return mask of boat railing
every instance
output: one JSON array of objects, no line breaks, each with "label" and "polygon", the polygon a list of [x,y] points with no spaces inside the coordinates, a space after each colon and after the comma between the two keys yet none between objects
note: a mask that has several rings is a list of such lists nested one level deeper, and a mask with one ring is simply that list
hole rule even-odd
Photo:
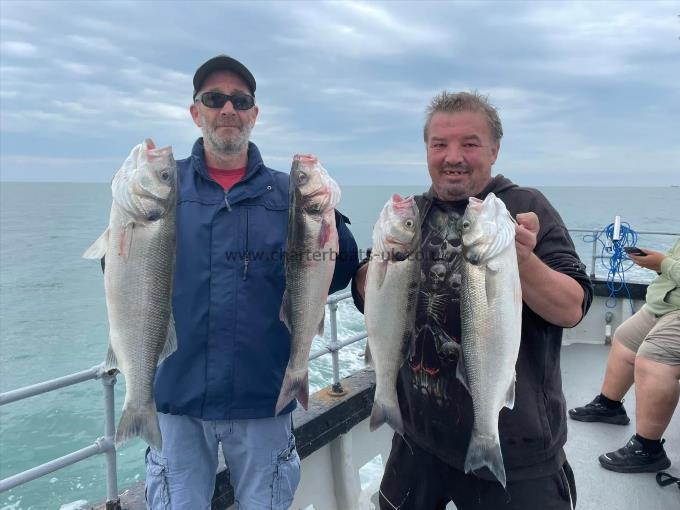
[{"label": "boat railing", "polygon": [[94,443],[86,447],[1,480],[0,481],[0,493],[4,492],[48,474],[99,454],[104,454],[106,458],[107,499],[106,510],[119,509],[118,496],[116,458],[116,451],[114,442],[115,430],[114,388],[117,370],[106,371],[103,363],[89,369],[0,394],[0,407],[8,404],[84,382],[92,380],[100,379],[103,385],[105,408],[104,436],[96,439]]},{"label": "boat railing", "polygon": [[[105,413],[104,436],[98,438],[91,445],[40,465],[0,480],[0,493],[4,492],[23,484],[96,455],[102,454],[106,455],[106,471],[107,489],[106,510],[120,509],[117,484],[116,451],[114,439],[115,435],[115,421],[114,388],[117,370],[106,371],[103,363],[86,370],[0,394],[0,406],[91,380],[101,379],[104,391]],[[337,317],[338,303],[351,297],[350,291],[329,296],[327,302],[329,310],[330,337],[324,346],[310,354],[310,361],[329,354],[332,356],[333,381],[330,394],[339,395],[345,394],[340,382],[339,350],[366,338],[366,332],[356,334],[343,340],[338,340],[337,327]],[[593,242],[593,248],[590,273],[594,278],[597,260],[607,257],[597,254],[597,243]],[[638,231],[638,234],[649,235],[680,236],[680,233],[647,231]],[[591,234],[596,237],[600,229],[569,229],[570,232]]]}]

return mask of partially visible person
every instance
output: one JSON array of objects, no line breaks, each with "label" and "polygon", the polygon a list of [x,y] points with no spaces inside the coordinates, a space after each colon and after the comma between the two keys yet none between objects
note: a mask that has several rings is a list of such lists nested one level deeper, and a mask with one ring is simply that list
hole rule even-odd
[{"label": "partially visible person", "polygon": [[636,433],[621,449],[601,455],[598,462],[605,468],[613,471],[630,473],[653,472],[668,468],[671,463],[665,452],[662,437],[672,417],[680,395],[680,288],[680,239],[667,254],[643,248],[644,255],[628,255],[637,265],[658,272],[658,277],[648,286],[645,305],[616,329],[600,394],[585,406],[569,409],[569,415],[573,420],[624,425],[630,421],[623,404],[623,397],[635,382],[636,408]]},{"label": "partially visible person", "polygon": [[[395,434],[380,489],[379,507],[384,510],[443,510],[451,500],[459,510],[571,510],[576,503],[576,484],[563,448],[566,441],[566,405],[562,389],[560,354],[563,328],[575,326],[587,312],[592,299],[592,286],[560,216],[544,196],[535,189],[518,186],[502,175],[490,176],[499,151],[503,131],[498,113],[485,97],[474,93],[442,93],[433,99],[427,111],[424,136],[428,167],[432,185],[427,193],[415,197],[422,221],[421,267],[423,272],[416,315],[415,353],[402,365],[397,384],[398,398],[404,424],[405,436]],[[471,397],[456,375],[461,339],[460,292],[462,255],[459,223],[471,197],[482,199],[493,191],[517,220],[516,247],[523,301],[521,343],[517,362],[514,409],[503,409],[499,416],[500,443],[508,484],[504,488],[486,468],[466,474],[463,469],[474,420]],[[358,309],[362,311],[367,266],[366,260],[353,279],[353,295]]]},{"label": "partially visible person", "polygon": [[[275,409],[290,351],[290,334],[279,316],[285,285],[284,260],[288,223],[289,175],[267,167],[250,135],[260,112],[255,100],[256,79],[242,63],[224,54],[204,62],[194,74],[191,117],[204,136],[195,142],[190,157],[177,161],[178,179],[176,268],[173,295],[173,308],[178,344],[177,350],[159,365],[155,382],[155,398],[162,435],[162,451],[151,448],[146,453],[146,498],[149,509],[193,510],[211,508],[220,444],[234,490],[235,506],[243,510],[288,509],[300,479],[300,461],[293,436],[291,413],[297,404],[294,400],[275,416]],[[346,224],[347,219],[336,211],[339,248],[330,293],[347,286],[358,262],[357,246]]]}]

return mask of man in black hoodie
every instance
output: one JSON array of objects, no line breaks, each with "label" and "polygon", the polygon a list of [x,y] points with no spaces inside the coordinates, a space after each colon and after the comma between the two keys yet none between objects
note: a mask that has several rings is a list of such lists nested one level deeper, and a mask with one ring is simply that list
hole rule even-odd
[{"label": "man in black hoodie", "polygon": [[[572,510],[577,499],[574,478],[563,449],[567,435],[565,401],[562,390],[560,360],[562,328],[575,326],[587,312],[592,299],[592,286],[560,216],[539,191],[517,186],[501,175],[490,176],[499,151],[503,128],[497,113],[486,98],[475,93],[443,93],[435,97],[428,108],[424,130],[428,166],[432,184],[430,190],[416,198],[422,220],[422,281],[418,305],[415,354],[401,367],[397,389],[405,430],[405,437],[395,434],[380,491],[380,509],[442,509],[452,500],[459,510],[541,509]],[[499,416],[500,443],[508,481],[505,490],[487,469],[465,474],[463,468],[473,421],[471,397],[456,377],[461,330],[459,297],[462,256],[458,221],[472,196],[483,199],[489,192],[496,193],[516,219],[516,246],[523,297],[522,338],[516,369],[517,375],[514,409],[503,409]],[[357,272],[353,282],[354,303],[362,311],[367,259]]]}]

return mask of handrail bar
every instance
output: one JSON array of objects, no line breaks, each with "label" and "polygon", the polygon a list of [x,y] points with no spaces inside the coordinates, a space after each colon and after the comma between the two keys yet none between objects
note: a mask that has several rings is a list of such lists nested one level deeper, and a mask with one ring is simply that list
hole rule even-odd
[{"label": "handrail bar", "polygon": [[309,359],[311,361],[320,357],[326,354],[330,354],[338,351],[347,346],[357,342],[368,337],[367,333],[364,332],[353,336],[343,341],[338,343],[334,346],[329,345],[325,346],[310,354]]},{"label": "handrail bar", "polygon": [[349,298],[353,296],[352,295],[350,291],[345,292],[336,294],[333,294],[327,298],[327,304],[332,304]]},{"label": "handrail bar", "polygon": [[71,374],[28,386],[6,392],[0,394],[0,406],[65,387],[77,384],[86,381],[100,378],[107,373],[104,369],[104,362],[83,371]]},{"label": "handrail bar", "polygon": [[[649,231],[635,230],[638,235],[642,234],[647,235],[663,235],[676,236],[680,236],[680,232],[669,232]],[[580,232],[597,233],[603,230],[600,228],[589,228],[591,229],[583,228],[568,228],[567,230],[571,232]]]},{"label": "handrail bar", "polygon": [[60,469],[64,468],[98,454],[107,452],[114,449],[114,444],[111,438],[100,437],[91,445],[53,460],[4,479],[0,480],[0,492],[6,491]]}]

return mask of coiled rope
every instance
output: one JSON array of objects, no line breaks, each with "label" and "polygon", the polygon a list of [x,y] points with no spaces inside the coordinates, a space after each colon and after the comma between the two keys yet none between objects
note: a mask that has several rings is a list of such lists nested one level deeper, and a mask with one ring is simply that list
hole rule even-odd
[{"label": "coiled rope", "polygon": [[634,305],[625,278],[625,273],[635,265],[622,248],[630,246],[636,246],[638,237],[637,232],[631,228],[629,224],[621,221],[618,241],[614,239],[615,227],[613,222],[596,234],[583,236],[584,242],[599,242],[601,246],[601,255],[600,260],[603,266],[607,271],[607,285],[609,292],[609,296],[606,302],[606,307],[613,308],[616,304],[616,293],[625,290],[631,307],[631,313],[635,313]]}]

